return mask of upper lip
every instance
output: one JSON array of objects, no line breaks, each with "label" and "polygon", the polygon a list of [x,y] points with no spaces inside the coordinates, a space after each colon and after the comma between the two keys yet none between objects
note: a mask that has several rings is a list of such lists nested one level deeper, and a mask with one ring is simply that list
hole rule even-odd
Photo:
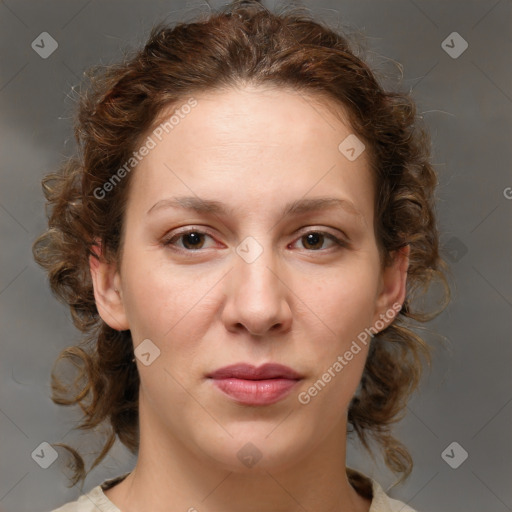
[{"label": "upper lip", "polygon": [[302,376],[292,369],[283,365],[275,363],[268,363],[258,367],[249,364],[241,363],[228,366],[219,369],[209,374],[208,377],[217,379],[224,378],[233,378],[249,380],[260,380],[281,378],[298,380],[302,378]]}]

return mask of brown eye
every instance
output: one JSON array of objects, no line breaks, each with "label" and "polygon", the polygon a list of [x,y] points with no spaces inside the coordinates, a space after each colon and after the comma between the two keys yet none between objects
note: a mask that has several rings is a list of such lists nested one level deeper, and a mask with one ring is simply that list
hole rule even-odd
[{"label": "brown eye", "polygon": [[346,245],[344,242],[333,235],[329,233],[318,231],[311,231],[303,235],[302,235],[300,239],[302,243],[304,248],[313,251],[318,251],[322,249],[326,240],[332,241],[331,246],[340,246],[345,247]]},{"label": "brown eye", "polygon": [[303,236],[302,239],[305,247],[311,249],[321,249],[325,238],[323,234],[315,232]]},{"label": "brown eye", "polygon": [[204,234],[196,232],[190,232],[179,236],[182,237],[184,247],[188,249],[188,248],[195,249],[201,248],[204,243]]},{"label": "brown eye", "polygon": [[[162,244],[165,246],[171,246],[175,247],[179,250],[188,251],[188,252],[203,249],[205,244],[205,237],[212,237],[206,233],[202,232],[198,230],[189,230],[189,231],[176,234],[173,236],[163,240]],[[179,241],[182,243],[175,243]]]}]

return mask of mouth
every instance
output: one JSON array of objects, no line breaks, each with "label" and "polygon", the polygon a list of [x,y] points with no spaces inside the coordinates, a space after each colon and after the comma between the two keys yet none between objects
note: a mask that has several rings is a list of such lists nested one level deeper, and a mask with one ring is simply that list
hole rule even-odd
[{"label": "mouth", "polygon": [[286,366],[273,363],[268,363],[257,368],[249,364],[241,363],[218,369],[207,376],[219,391],[238,403],[246,405],[269,405],[277,402],[285,398],[303,377],[296,371]]}]

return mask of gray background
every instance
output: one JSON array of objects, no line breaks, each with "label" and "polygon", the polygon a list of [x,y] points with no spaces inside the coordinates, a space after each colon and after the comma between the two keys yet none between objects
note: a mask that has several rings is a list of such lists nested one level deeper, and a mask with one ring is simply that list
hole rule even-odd
[{"label": "gray background", "polygon": [[[404,65],[402,88],[411,89],[433,138],[433,161],[439,173],[438,208],[444,253],[451,264],[454,287],[453,301],[443,315],[429,325],[428,339],[435,347],[433,368],[408,406],[406,418],[397,426],[396,434],[409,446],[416,465],[407,483],[389,493],[423,512],[512,511],[512,482],[511,262],[512,186],[511,165],[512,74],[511,57],[511,1],[339,0],[302,3],[335,27],[339,21],[367,34],[370,60],[381,72],[393,72],[391,59]],[[2,240],[0,275],[1,328],[0,387],[0,510],[19,512],[46,511],[78,497],[80,490],[66,488],[61,457],[46,470],[38,466],[30,455],[42,442],[67,442],[91,453],[99,445],[90,437],[70,430],[79,418],[78,411],[57,406],[50,401],[49,374],[60,349],[79,341],[79,332],[72,326],[67,309],[52,297],[43,272],[31,259],[31,242],[46,227],[40,179],[75,149],[71,132],[72,86],[79,82],[84,69],[92,64],[115,62],[123,50],[142,43],[154,21],[167,15],[170,21],[191,19],[206,2],[150,1],[0,1],[0,54],[1,150],[0,225]],[[88,476],[84,490],[132,468],[136,460],[118,443],[102,465]],[[349,465],[367,472],[387,487],[394,479],[379,461],[376,465],[357,445],[349,445]],[[47,60],[40,57],[30,46],[39,34],[48,31],[60,46]],[[470,44],[466,51],[454,60],[440,45],[455,30]],[[455,470],[440,455],[455,440],[470,456]],[[460,460],[460,447],[449,453],[454,461]],[[209,2],[216,9],[222,2]],[[274,2],[264,2],[272,10]]]}]

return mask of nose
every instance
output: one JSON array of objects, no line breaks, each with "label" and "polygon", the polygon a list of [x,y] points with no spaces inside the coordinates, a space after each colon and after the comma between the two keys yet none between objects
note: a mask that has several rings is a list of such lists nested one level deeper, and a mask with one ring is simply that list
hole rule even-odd
[{"label": "nose", "polygon": [[239,256],[235,255],[234,267],[229,274],[230,278],[227,282],[227,296],[222,315],[222,319],[227,329],[231,332],[236,332],[244,329],[254,336],[262,337],[271,334],[287,332],[291,328],[292,316],[289,301],[292,293],[286,284],[282,270],[277,264],[271,250],[266,248],[256,260],[249,263]]}]

